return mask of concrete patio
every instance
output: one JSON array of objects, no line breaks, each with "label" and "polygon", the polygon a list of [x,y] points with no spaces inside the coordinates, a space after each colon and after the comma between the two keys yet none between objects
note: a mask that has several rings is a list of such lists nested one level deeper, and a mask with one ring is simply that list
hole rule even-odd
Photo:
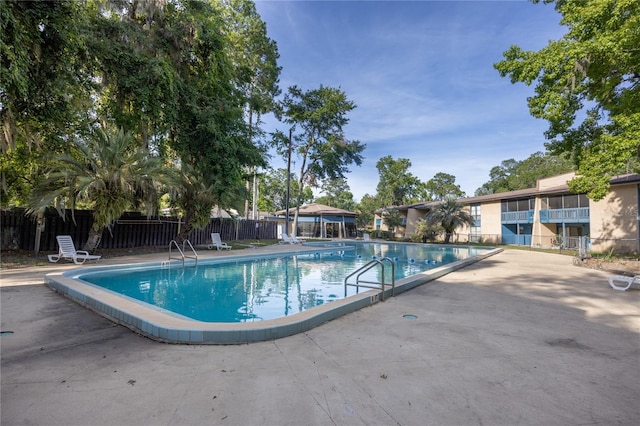
[{"label": "concrete patio", "polygon": [[[386,301],[335,320],[307,332],[273,341],[233,346],[184,346],[158,343],[139,336],[58,295],[42,284],[44,273],[76,266],[56,265],[1,271],[1,330],[14,332],[1,336],[1,425],[12,425],[446,425],[640,425],[640,291],[614,292],[606,282],[607,273],[573,266],[571,257],[526,251],[508,250]],[[112,263],[158,260],[162,254],[103,260]],[[271,250],[286,250],[292,247],[278,246]]]}]

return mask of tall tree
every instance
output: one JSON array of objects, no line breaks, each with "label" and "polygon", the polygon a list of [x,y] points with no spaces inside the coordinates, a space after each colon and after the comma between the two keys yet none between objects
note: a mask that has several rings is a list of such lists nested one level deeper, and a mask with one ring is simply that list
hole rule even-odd
[{"label": "tall tree", "polygon": [[384,223],[388,228],[390,233],[389,234],[390,239],[394,239],[395,234],[395,230],[402,225],[403,217],[397,209],[386,209],[384,213],[382,219]]},{"label": "tall tree", "polygon": [[0,109],[0,119],[2,126],[0,133],[0,180],[3,205],[23,205],[27,200],[30,192],[43,173],[42,165],[48,157],[64,151],[65,141],[85,120],[91,82],[86,65],[85,31],[86,13],[81,3],[64,1],[31,2],[21,1],[1,1],[0,6]]},{"label": "tall tree", "polygon": [[182,0],[151,0],[145,1],[93,0],[74,2],[60,0],[43,2],[0,1],[1,44],[0,113],[3,122],[1,170],[5,193],[17,198],[26,197],[42,174],[42,166],[48,156],[63,152],[69,140],[80,138],[85,127],[98,123],[125,129],[152,152],[164,156],[167,162],[192,165],[197,176],[216,198],[217,203],[236,203],[232,195],[245,199],[247,194],[236,189],[247,179],[245,169],[265,165],[265,147],[253,142],[253,131],[244,120],[247,108],[263,112],[279,70],[272,67],[277,56],[275,45],[265,38],[263,26],[250,2],[232,2],[239,10],[248,11],[252,28],[258,29],[254,42],[265,42],[263,52],[251,51],[262,62],[254,67],[238,61],[242,54],[231,57],[236,51],[225,31],[229,23],[214,2]]},{"label": "tall tree", "polygon": [[158,187],[168,175],[159,157],[152,156],[131,134],[121,130],[112,130],[97,128],[92,130],[84,138],[71,140],[66,154],[55,157],[45,178],[33,192],[30,207],[35,212],[53,204],[75,208],[78,203],[93,210],[93,223],[88,240],[82,250],[92,252],[98,247],[104,230],[122,215],[128,209],[143,206],[149,216],[157,209]]},{"label": "tall tree", "polygon": [[347,99],[346,94],[339,89],[321,86],[317,89],[305,91],[296,86],[289,87],[283,103],[284,122],[301,130],[293,139],[295,152],[300,159],[299,183],[296,209],[294,219],[294,230],[297,229],[299,210],[302,193],[305,184],[316,188],[320,181],[327,178],[332,179],[343,177],[348,171],[351,164],[361,165],[362,159],[362,152],[366,146],[357,141],[350,141],[345,138],[343,128],[348,122],[347,113],[355,108],[355,104]]},{"label": "tall tree", "polygon": [[549,153],[536,152],[526,159],[521,161],[510,159],[503,161],[500,166],[493,167],[490,172],[490,180],[476,190],[475,195],[484,195],[530,188],[535,187],[537,180],[572,171],[574,167],[571,161],[562,156],[556,156]]},{"label": "tall tree", "polygon": [[350,211],[354,210],[356,205],[351,191],[346,179],[343,177],[325,180],[320,187],[324,195],[315,199],[315,202],[326,205]]},{"label": "tall tree", "polygon": [[474,220],[469,213],[465,210],[463,205],[458,203],[455,199],[449,198],[444,200],[439,204],[433,207],[426,214],[425,219],[431,227],[435,226],[439,226],[445,231],[445,238],[444,243],[448,244],[456,229],[464,225],[473,226]]},{"label": "tall tree", "polygon": [[460,186],[455,183],[455,176],[443,172],[439,172],[431,179],[426,183],[426,187],[430,200],[443,200],[446,198],[460,198],[465,196],[465,192],[461,190]]},{"label": "tall tree", "polygon": [[375,212],[380,206],[376,197],[372,196],[366,193],[361,199],[355,209],[355,212],[358,213],[357,219],[357,225],[359,229],[366,229],[374,226],[373,221],[375,216]]},{"label": "tall tree", "polygon": [[[261,129],[261,115],[274,109],[275,99],[280,93],[278,82],[281,69],[276,63],[279,56],[276,43],[268,37],[266,25],[262,20],[256,10],[255,5],[252,0],[224,0],[212,3],[220,9],[226,24],[223,28],[223,32],[228,40],[228,54],[235,69],[234,76],[235,84],[244,98],[244,113],[248,128],[247,138],[253,143],[259,144],[264,133]],[[257,178],[256,169],[250,170],[253,180],[253,206],[255,214],[257,207]],[[245,216],[248,216],[248,201],[245,208]]]},{"label": "tall tree", "polygon": [[379,181],[377,187],[377,196],[380,207],[397,206],[425,200],[426,195],[426,188],[424,183],[418,178],[408,171],[411,166],[411,160],[404,158],[400,158],[395,160],[389,155],[379,159],[376,165],[379,175]]},{"label": "tall tree", "polygon": [[510,76],[512,83],[522,82],[528,85],[536,83],[536,94],[528,99],[529,110],[534,117],[546,119],[550,124],[545,136],[551,141],[547,143],[548,150],[556,154],[569,153],[577,167],[577,177],[568,184],[574,192],[586,192],[594,200],[602,199],[608,192],[610,178],[617,174],[640,170],[640,31],[640,2],[632,0],[572,1],[560,0],[555,2],[555,8],[562,16],[561,23],[569,30],[559,41],[552,41],[538,52],[524,51],[517,46],[511,46],[504,54],[505,59],[494,65],[502,76]]},{"label": "tall tree", "polygon": [[[246,168],[264,165],[265,148],[257,146],[251,141],[251,132],[244,120],[245,93],[240,88],[240,73],[247,70],[235,63],[231,55],[230,39],[223,33],[226,23],[221,11],[206,2],[178,0],[169,2],[146,3],[143,9],[138,2],[121,4],[117,1],[100,3],[93,16],[93,27],[96,34],[92,46],[101,83],[98,111],[108,119],[133,130],[154,150],[164,154],[179,163],[191,165],[190,179],[185,180],[184,194],[188,194],[194,181],[214,195],[213,203],[234,202],[228,199],[228,194],[236,194],[244,200],[247,194],[236,190],[246,179]],[[187,221],[200,215],[195,209],[198,203],[185,203]]]}]

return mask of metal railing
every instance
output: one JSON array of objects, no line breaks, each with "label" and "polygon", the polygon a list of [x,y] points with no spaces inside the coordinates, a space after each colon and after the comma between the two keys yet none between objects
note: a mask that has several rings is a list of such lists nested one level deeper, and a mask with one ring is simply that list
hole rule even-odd
[{"label": "metal railing", "polygon": [[[197,265],[198,256],[196,251],[190,241],[188,239],[183,241],[182,250],[179,246],[176,240],[171,240],[169,247],[169,260],[175,259],[178,260],[182,260],[184,268],[185,258],[191,258],[195,259],[195,264]],[[181,257],[174,257],[172,254],[172,248],[174,245]],[[193,256],[189,256],[185,254],[187,246],[193,254]]]},{"label": "metal railing", "polygon": [[[362,287],[376,289],[381,289],[381,300],[385,301],[385,270],[384,261],[388,261],[391,265],[391,279],[392,297],[395,296],[395,264],[393,260],[388,257],[385,257],[380,259],[374,259],[347,276],[344,280],[345,298],[347,294],[347,286],[349,285],[357,287],[357,288]],[[361,277],[364,273],[379,265],[381,268],[381,273],[382,277],[381,281],[362,280]],[[349,283],[348,280],[355,275],[355,283]]]}]

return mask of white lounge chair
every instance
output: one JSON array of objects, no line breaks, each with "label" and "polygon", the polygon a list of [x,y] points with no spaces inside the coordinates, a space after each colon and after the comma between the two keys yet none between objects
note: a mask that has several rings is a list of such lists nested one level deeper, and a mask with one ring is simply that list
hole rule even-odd
[{"label": "white lounge chair", "polygon": [[370,235],[368,233],[364,233],[363,236],[363,241],[368,241],[366,242],[370,241]]},{"label": "white lounge chair", "polygon": [[283,244],[295,244],[291,238],[290,239],[289,235],[283,232],[281,235],[281,241],[278,243]]},{"label": "white lounge chair", "polygon": [[222,249],[230,250],[232,247],[224,242],[222,242],[221,237],[219,233],[211,233],[212,245],[208,247],[211,249],[215,247],[218,251]]},{"label": "white lounge chair", "polygon": [[289,236],[290,239],[293,244],[304,244],[305,240],[296,236],[292,234],[292,235]]},{"label": "white lounge chair", "polygon": [[102,257],[99,255],[91,255],[86,251],[80,250],[76,250],[74,243],[70,235],[58,235],[56,237],[59,248],[59,251],[57,255],[48,255],[49,262],[55,263],[62,259],[71,260],[76,264],[84,264],[85,261],[90,260],[97,260]]},{"label": "white lounge chair", "polygon": [[608,277],[608,281],[610,285],[614,290],[625,291],[631,288],[635,288],[640,289],[640,275],[637,275],[633,277],[623,276],[614,276]]}]

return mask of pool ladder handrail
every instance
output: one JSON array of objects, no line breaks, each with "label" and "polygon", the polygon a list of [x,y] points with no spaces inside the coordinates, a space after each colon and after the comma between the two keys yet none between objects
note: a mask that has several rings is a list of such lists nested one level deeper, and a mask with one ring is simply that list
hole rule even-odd
[{"label": "pool ladder handrail", "polygon": [[[195,263],[197,267],[198,255],[191,243],[187,238],[182,244],[182,250],[179,246],[175,239],[170,241],[169,248],[169,260],[173,259],[182,260],[184,268],[185,262],[185,258],[191,258],[195,259]],[[180,258],[172,256],[172,246],[175,246],[180,255]],[[185,255],[186,247],[187,245],[193,253],[193,256],[189,256]]]},{"label": "pool ladder handrail", "polygon": [[[392,272],[391,277],[392,297],[395,297],[395,263],[390,257],[386,257],[379,259],[373,259],[369,262],[350,274],[344,278],[345,298],[347,294],[347,286],[350,285],[358,287],[362,287],[382,290],[381,299],[383,302],[385,299],[385,268],[384,261],[390,262]],[[382,273],[382,282],[374,281],[360,280],[361,275],[378,265],[381,267]],[[351,284],[347,281],[352,277],[356,275],[356,282]]]}]

